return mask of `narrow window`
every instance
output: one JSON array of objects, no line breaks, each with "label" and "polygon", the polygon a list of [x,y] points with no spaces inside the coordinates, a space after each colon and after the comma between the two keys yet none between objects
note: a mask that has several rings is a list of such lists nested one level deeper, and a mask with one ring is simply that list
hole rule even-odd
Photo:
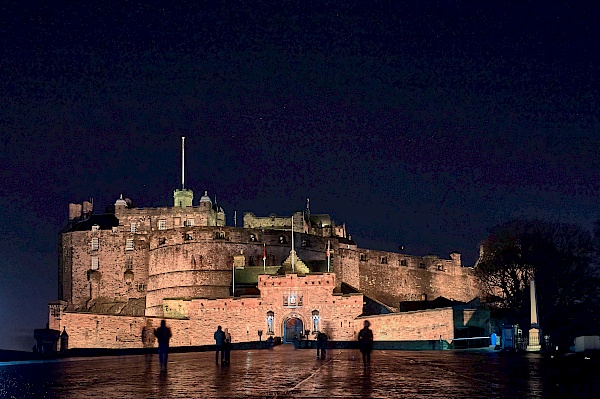
[{"label": "narrow window", "polygon": [[273,311],[269,311],[268,313],[267,311],[267,334],[272,335],[274,334],[273,323],[274,325],[274,313]]},{"label": "narrow window", "polygon": [[186,226],[189,227],[193,227],[194,225],[194,219],[192,218],[188,218],[186,221]]},{"label": "narrow window", "polygon": [[137,231],[137,224],[135,223],[131,223],[130,229],[131,233],[136,233]]},{"label": "narrow window", "polygon": [[97,251],[99,248],[99,238],[95,237],[93,239],[92,237],[91,248],[93,251]]},{"label": "narrow window", "polygon": [[313,312],[312,310],[312,316],[313,326],[312,332],[315,333],[319,331],[319,323],[320,319],[319,312],[318,310],[314,310]]},{"label": "narrow window", "polygon": [[361,253],[360,256],[360,261],[365,261],[367,260],[366,255],[367,254]]},{"label": "narrow window", "polygon": [[91,269],[94,270],[98,270],[99,268],[99,258],[97,257],[92,257],[91,260]]},{"label": "narrow window", "polygon": [[161,230],[166,230],[166,220],[162,219],[158,221],[158,229]]},{"label": "narrow window", "polygon": [[125,266],[126,270],[132,270],[133,268],[133,258],[130,256],[129,255],[126,259],[126,261]]},{"label": "narrow window", "polygon": [[127,239],[126,242],[126,246],[125,250],[133,250],[134,248],[134,240],[132,239]]},{"label": "narrow window", "polygon": [[381,256],[381,264],[387,264],[388,262],[387,257],[383,256],[382,258]]}]

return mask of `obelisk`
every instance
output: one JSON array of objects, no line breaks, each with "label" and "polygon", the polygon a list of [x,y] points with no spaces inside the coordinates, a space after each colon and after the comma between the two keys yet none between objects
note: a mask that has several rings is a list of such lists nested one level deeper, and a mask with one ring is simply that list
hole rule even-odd
[{"label": "obelisk", "polygon": [[540,340],[540,333],[538,320],[537,307],[535,287],[534,279],[531,279],[530,286],[531,307],[530,311],[531,321],[531,327],[529,331],[529,339],[528,344],[526,350],[532,352],[541,351]]}]

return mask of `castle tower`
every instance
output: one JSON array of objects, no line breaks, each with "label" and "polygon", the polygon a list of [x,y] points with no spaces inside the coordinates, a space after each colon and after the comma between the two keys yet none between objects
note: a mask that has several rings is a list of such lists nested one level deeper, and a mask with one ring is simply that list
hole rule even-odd
[{"label": "castle tower", "polygon": [[181,178],[182,186],[181,190],[176,189],[173,194],[174,200],[174,207],[181,207],[183,208],[192,206],[193,196],[193,191],[191,190],[185,189],[185,182],[184,178],[185,174],[184,165],[185,167],[185,162],[184,143],[185,137],[182,137],[182,155],[181,174]]}]

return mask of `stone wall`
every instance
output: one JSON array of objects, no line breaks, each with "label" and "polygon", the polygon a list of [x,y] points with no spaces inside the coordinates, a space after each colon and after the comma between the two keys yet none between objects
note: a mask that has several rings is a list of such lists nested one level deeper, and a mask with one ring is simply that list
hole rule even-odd
[{"label": "stone wall", "polygon": [[364,321],[368,320],[371,324],[375,341],[399,341],[422,340],[437,340],[441,338],[449,342],[454,339],[454,331],[453,312],[452,308],[437,309],[420,311],[397,313],[357,318],[354,322],[353,328],[354,330],[353,337],[357,339],[358,333],[363,327]]}]

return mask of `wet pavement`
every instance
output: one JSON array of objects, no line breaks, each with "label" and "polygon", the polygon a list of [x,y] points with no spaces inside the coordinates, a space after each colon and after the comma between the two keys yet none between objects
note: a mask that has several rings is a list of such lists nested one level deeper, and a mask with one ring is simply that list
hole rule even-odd
[{"label": "wet pavement", "polygon": [[213,352],[171,354],[167,371],[161,371],[156,355],[69,359],[43,362],[0,363],[0,398],[197,398],[286,397],[401,398],[592,398],[600,397],[600,379],[596,370],[597,362],[587,362],[583,358],[569,361],[545,358],[536,354],[473,353],[445,351],[417,352],[389,351],[373,351],[371,367],[364,368],[358,350],[330,350],[326,360],[317,360],[314,350],[294,350],[293,346],[285,345],[268,350],[232,351],[230,366],[215,365]]}]

